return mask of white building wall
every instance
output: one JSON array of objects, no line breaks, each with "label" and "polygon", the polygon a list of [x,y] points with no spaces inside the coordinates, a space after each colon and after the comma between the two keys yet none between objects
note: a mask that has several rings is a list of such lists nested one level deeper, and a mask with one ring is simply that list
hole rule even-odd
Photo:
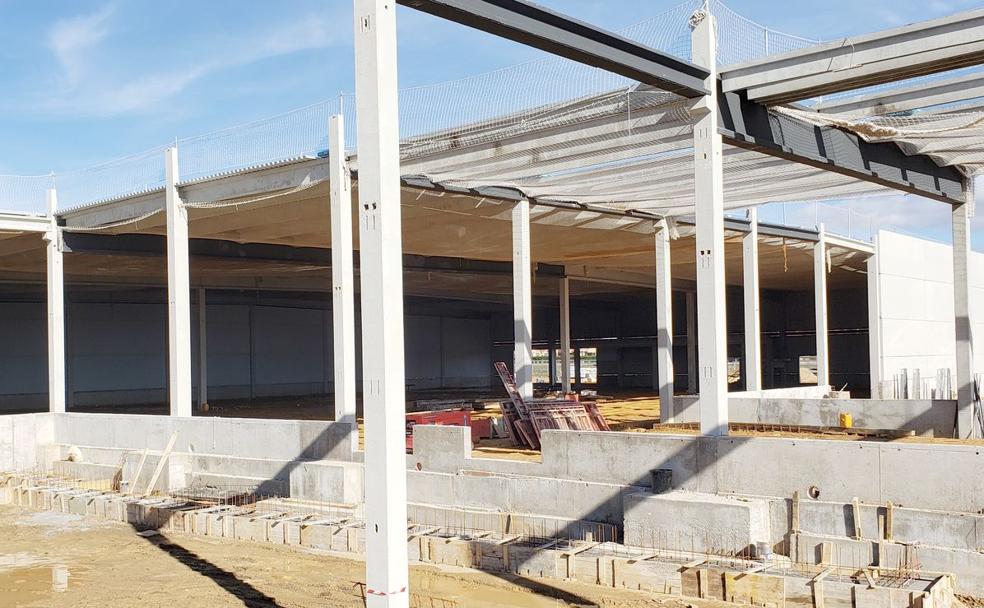
[{"label": "white building wall", "polygon": [[[883,386],[903,369],[920,371],[922,378],[934,379],[938,369],[949,368],[954,374],[955,356],[955,335],[953,293],[952,248],[948,245],[882,230],[877,235],[877,261],[880,310],[875,317],[879,323],[880,349],[872,361]],[[975,351],[976,369],[978,373],[984,372],[984,303],[984,254],[976,253],[972,257],[973,268],[971,274],[973,320],[978,347]],[[873,294],[869,294],[869,303],[874,302]]]}]

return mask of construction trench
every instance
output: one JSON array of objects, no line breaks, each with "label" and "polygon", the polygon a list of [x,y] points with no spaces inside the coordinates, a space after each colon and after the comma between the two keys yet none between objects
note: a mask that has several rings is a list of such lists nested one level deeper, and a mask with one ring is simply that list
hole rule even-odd
[{"label": "construction trench", "polygon": [[[494,458],[474,450],[467,426],[414,426],[413,453],[407,455],[408,504],[407,551],[414,562],[471,568],[523,577],[566,580],[680,596],[762,605],[865,606],[918,606],[984,595],[982,480],[972,472],[981,466],[981,445],[955,445],[926,436],[872,441],[860,430],[855,440],[800,438],[791,426],[770,436],[701,437],[651,432],[592,432],[542,431],[540,461]],[[349,425],[322,421],[254,420],[213,417],[185,419],[145,415],[44,413],[0,417],[0,468],[13,472],[3,476],[0,500],[27,509],[56,511],[126,523],[139,529],[295,546],[357,556],[364,553],[363,466]],[[784,400],[759,400],[763,409],[781,406]]]}]

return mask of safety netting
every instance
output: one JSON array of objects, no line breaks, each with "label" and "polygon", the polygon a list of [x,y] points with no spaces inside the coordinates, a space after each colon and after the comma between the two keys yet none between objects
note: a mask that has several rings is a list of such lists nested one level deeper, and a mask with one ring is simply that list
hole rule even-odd
[{"label": "safety netting", "polygon": [[[194,137],[179,139],[141,153],[85,169],[55,173],[60,209],[69,209],[153,191],[163,186],[163,150],[169,145],[178,145],[182,184],[278,161],[324,155],[327,147],[327,118],[341,111],[346,117],[347,148],[355,149],[355,104],[352,96],[342,96],[264,120]],[[400,91],[401,139],[418,152],[425,141],[433,142],[462,126],[483,123],[490,137],[495,128],[523,122],[535,127],[538,116],[548,114],[551,121],[557,121],[556,104],[565,105],[615,91],[628,96],[638,83],[605,71],[547,55],[538,60],[476,76],[425,86],[405,88]],[[809,46],[817,42],[772,30],[741,17],[718,0],[707,4],[718,20],[719,64],[735,63]],[[690,32],[687,22],[692,13],[705,5],[704,0],[688,0],[671,9],[619,31],[620,35],[684,59],[690,58]],[[28,185],[52,179],[48,176],[0,176],[0,210],[45,213],[44,192],[49,186],[47,182],[39,189]],[[569,116],[568,121],[588,120],[591,111]],[[472,131],[471,142],[480,137]]]},{"label": "safety netting", "polygon": [[854,117],[850,115],[827,114],[777,106],[773,112],[795,118],[815,125],[836,127],[854,132],[868,142],[895,142],[907,155],[921,154],[929,156],[939,165],[960,167],[970,175],[984,174],[984,112],[950,112]]},{"label": "safety netting", "polygon": [[[693,212],[693,120],[690,101],[590,66],[550,56],[531,62],[463,79],[399,91],[402,170],[405,176],[424,178],[437,186],[472,189],[509,188],[541,203],[576,203],[619,212],[647,211],[658,216],[680,216]],[[276,163],[308,161],[327,154],[328,116],[341,112],[346,118],[346,148],[355,151],[355,103],[351,96],[343,96],[260,121],[172,142],[179,150],[180,184],[189,184]],[[0,208],[43,213],[44,190],[53,180],[63,210],[156,192],[164,186],[164,148],[160,147],[97,167],[38,178],[0,178]],[[885,194],[890,190],[861,181],[743,149],[726,147],[724,157],[726,207],[733,209],[773,202],[832,200]],[[721,67],[812,46],[818,42],[774,31],[741,17],[719,1],[688,0],[665,12],[620,31],[620,35],[684,59],[690,59],[691,39],[690,16],[699,9],[709,9],[717,21],[718,62]],[[156,208],[144,205],[113,215],[112,227],[146,218],[164,209],[162,201]],[[267,202],[269,193],[243,201],[188,201],[193,209]],[[599,225],[616,221],[607,216],[598,218]],[[944,132],[946,140],[959,129]],[[98,229],[83,223],[76,228]],[[900,140],[898,132],[885,138]]]}]

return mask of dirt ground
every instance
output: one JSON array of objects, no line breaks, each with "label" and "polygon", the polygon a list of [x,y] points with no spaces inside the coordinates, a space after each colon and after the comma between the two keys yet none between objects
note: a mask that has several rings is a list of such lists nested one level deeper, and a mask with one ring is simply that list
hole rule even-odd
[{"label": "dirt ground", "polygon": [[[309,552],[299,548],[190,536],[165,534],[144,538],[127,525],[52,512],[40,512],[0,505],[0,607],[88,608],[221,607],[363,607],[359,583],[364,580],[364,563],[356,560]],[[580,606],[676,608],[725,606],[720,602],[703,602],[557,581],[497,577],[490,574],[458,569],[451,571],[423,565],[411,567],[411,606],[423,608],[490,608],[497,605],[536,608]]]}]

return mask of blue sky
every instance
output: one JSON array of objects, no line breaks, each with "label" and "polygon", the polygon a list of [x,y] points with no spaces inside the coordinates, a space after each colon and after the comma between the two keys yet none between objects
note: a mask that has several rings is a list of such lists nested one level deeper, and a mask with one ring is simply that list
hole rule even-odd
[{"label": "blue sky", "polygon": [[[32,3],[15,0],[0,1],[0,174],[35,174],[76,169],[151,148],[173,140],[273,115],[353,90],[352,7],[350,0],[212,1],[165,0],[55,1]],[[414,86],[472,75],[540,57],[539,52],[406,9],[399,13],[400,87]],[[825,39],[877,30],[979,7],[976,0],[834,0],[778,3],[767,0],[733,0],[728,5],[738,13],[774,29],[811,38]],[[678,0],[541,0],[542,4],[611,29],[620,29],[678,5]],[[946,240],[946,207],[908,197],[903,201],[855,201],[849,205],[875,214],[899,228]],[[984,242],[984,224],[977,219],[975,242]]]}]

